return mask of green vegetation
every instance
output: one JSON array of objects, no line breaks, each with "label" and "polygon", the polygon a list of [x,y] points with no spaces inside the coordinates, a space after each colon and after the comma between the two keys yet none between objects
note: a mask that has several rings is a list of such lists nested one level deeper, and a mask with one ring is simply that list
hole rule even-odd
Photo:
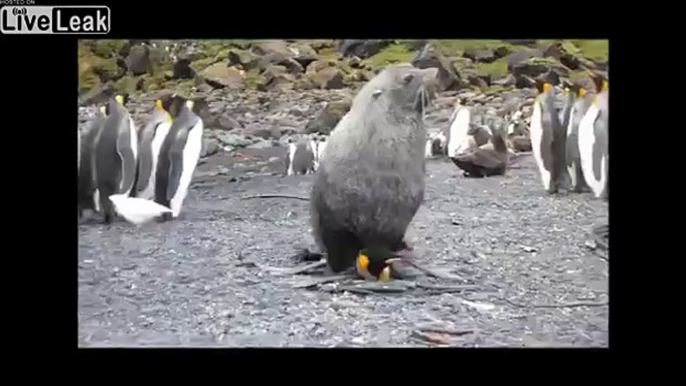
[{"label": "green vegetation", "polygon": [[[499,57],[520,50],[532,52],[534,58],[526,60],[530,64],[557,68],[563,76],[569,73],[570,81],[579,80],[588,76],[586,69],[596,69],[598,61],[608,61],[609,45],[608,40],[537,40],[539,50],[559,41],[566,52],[576,57],[581,64],[582,70],[571,71],[553,58],[539,58],[540,54],[530,47],[509,44],[499,40],[473,39],[421,40],[397,40],[373,56],[364,60],[343,58],[339,55],[335,41],[322,39],[311,40],[286,40],[288,45],[296,47],[307,45],[316,51],[321,61],[308,65],[306,76],[298,81],[306,85],[313,71],[317,72],[326,63],[333,62],[340,71],[345,83],[352,87],[367,80],[379,69],[394,63],[411,62],[416,51],[426,43],[432,44],[454,67],[463,79],[469,79],[473,85],[479,83],[475,77],[494,80],[508,76],[507,55],[491,63],[475,62],[464,56],[466,52],[485,49],[493,50]],[[152,69],[148,74],[137,76],[124,72],[116,62],[126,58],[121,55],[128,44],[127,40],[104,39],[100,40],[78,40],[78,72],[79,92],[84,93],[98,88],[105,82],[110,82],[123,91],[135,90],[136,85],[142,85],[143,91],[192,86],[200,80],[170,80],[172,65],[166,52],[161,48],[151,50]],[[253,45],[264,40],[215,40],[198,40],[196,47],[196,60],[190,64],[194,70],[201,71],[216,63],[226,63],[230,54],[234,52],[240,57],[239,61],[244,64],[246,71],[245,88],[252,89],[264,86],[265,78],[255,67],[261,57],[251,51]],[[499,90],[496,85],[488,90]]]},{"label": "green vegetation", "polygon": [[476,63],[476,69],[480,75],[489,75],[495,78],[500,78],[506,76],[508,72],[507,65],[507,58],[506,57],[497,60],[491,63]]},{"label": "green vegetation", "polygon": [[365,60],[365,62],[375,68],[380,67],[384,67],[390,64],[406,62],[411,62],[414,53],[405,45],[400,44],[398,45],[392,44],[383,49],[375,55]]},{"label": "green vegetation", "polygon": [[609,57],[609,41],[600,39],[593,39],[591,40],[572,40],[571,42],[579,49],[579,53],[584,56],[590,59],[594,60],[603,61],[607,61]]},{"label": "green vegetation", "polygon": [[93,47],[93,52],[97,55],[103,58],[111,58],[115,57],[126,44],[126,40],[113,40],[103,39],[101,40],[95,40]]},{"label": "green vegetation", "polygon": [[469,50],[492,49],[496,49],[501,47],[505,47],[513,51],[516,46],[505,43],[500,40],[492,40],[480,39],[470,40],[466,39],[458,40],[452,40],[446,39],[444,40],[429,40],[429,42],[437,47],[444,55],[451,56],[457,54],[461,54]]}]

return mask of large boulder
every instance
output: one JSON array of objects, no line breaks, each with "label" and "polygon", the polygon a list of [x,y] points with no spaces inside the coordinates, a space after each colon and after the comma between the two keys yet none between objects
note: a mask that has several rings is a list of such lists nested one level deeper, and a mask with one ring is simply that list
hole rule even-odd
[{"label": "large boulder", "polygon": [[454,89],[460,89],[459,84],[460,78],[449,60],[436,50],[433,45],[427,44],[424,48],[416,53],[412,61],[413,66],[421,69],[430,68],[438,68],[438,92]]},{"label": "large boulder", "polygon": [[223,61],[209,66],[200,72],[200,76],[204,79],[206,83],[215,88],[222,88],[227,87],[237,89],[243,88],[245,80],[245,71],[237,69],[233,67],[228,67]]},{"label": "large boulder", "polygon": [[307,72],[307,76],[313,86],[322,89],[340,89],[345,87],[343,80],[343,75],[340,69],[334,65],[335,63],[327,61],[316,61],[309,66]]},{"label": "large boulder", "polygon": [[126,61],[127,68],[136,76],[144,74],[148,72],[152,69],[152,63],[150,57],[150,48],[146,45],[135,45],[130,48]]},{"label": "large boulder", "polygon": [[306,125],[305,132],[309,134],[314,133],[318,133],[328,135],[332,131],[343,116],[350,110],[351,104],[351,100],[344,99],[344,100],[329,102],[315,117],[315,118]]},{"label": "large boulder", "polygon": [[344,57],[356,56],[362,59],[368,58],[380,52],[384,48],[393,43],[393,40],[384,40],[372,39],[368,40],[356,39],[345,39],[337,41],[337,48],[339,53]]}]

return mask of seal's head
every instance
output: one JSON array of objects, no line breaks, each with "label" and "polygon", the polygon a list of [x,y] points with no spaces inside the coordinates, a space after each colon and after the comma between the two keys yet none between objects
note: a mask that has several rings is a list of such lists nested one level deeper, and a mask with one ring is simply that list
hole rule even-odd
[{"label": "seal's head", "polygon": [[400,260],[400,258],[388,248],[381,246],[370,246],[360,251],[356,261],[356,271],[367,280],[378,281],[389,281],[391,278],[391,264],[396,261]]},{"label": "seal's head", "polygon": [[[389,106],[406,111],[422,112],[428,105],[436,90],[438,68],[419,69],[409,64],[397,64],[388,66],[382,71],[365,86],[367,92],[371,93],[372,97],[376,99],[383,95]],[[363,90],[359,93],[364,95]]]}]

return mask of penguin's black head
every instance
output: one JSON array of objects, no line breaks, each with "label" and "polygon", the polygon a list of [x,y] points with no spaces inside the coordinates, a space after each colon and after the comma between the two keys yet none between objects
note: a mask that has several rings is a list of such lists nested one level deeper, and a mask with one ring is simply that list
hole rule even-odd
[{"label": "penguin's black head", "polygon": [[593,72],[589,75],[592,79],[598,93],[605,89],[607,85],[608,84],[607,79],[604,74],[597,72]]},{"label": "penguin's black head", "polygon": [[370,246],[360,251],[356,261],[356,269],[358,273],[366,279],[370,280],[385,281],[389,281],[391,278],[391,265],[392,263],[401,259],[397,254],[387,247],[381,246]]},{"label": "penguin's black head", "polygon": [[177,94],[166,94],[160,98],[163,107],[173,118],[177,118],[186,102],[186,98],[183,97]]}]

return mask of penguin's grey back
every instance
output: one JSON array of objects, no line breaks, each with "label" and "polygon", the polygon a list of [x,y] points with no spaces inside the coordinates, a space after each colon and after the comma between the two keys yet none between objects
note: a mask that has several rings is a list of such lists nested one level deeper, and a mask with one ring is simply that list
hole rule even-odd
[{"label": "penguin's grey back", "polygon": [[78,195],[79,207],[83,209],[95,209],[93,195],[96,188],[95,173],[95,165],[94,161],[96,140],[104,124],[105,118],[97,115],[88,125],[84,132],[79,135],[80,141],[79,140],[80,151],[78,185]]},{"label": "penguin's grey back", "polygon": [[137,196],[144,191],[149,185],[154,172],[152,169],[153,163],[153,154],[152,143],[158,126],[168,120],[168,114],[164,113],[156,108],[146,126],[139,132],[139,140],[138,167],[136,179],[133,191]]},{"label": "penguin's grey back", "polygon": [[305,138],[300,138],[296,144],[296,148],[295,153],[293,157],[292,164],[293,171],[297,174],[305,174],[314,170],[315,152],[316,150],[312,148],[310,139]]},{"label": "penguin's grey back", "polygon": [[107,195],[119,193],[120,184],[123,174],[121,169],[122,165],[122,161],[117,150],[117,144],[121,131],[129,126],[128,113],[116,100],[111,100],[108,105],[108,114],[103,123],[102,127],[96,140],[95,149],[96,180],[98,188]]},{"label": "penguin's grey back", "polygon": [[541,144],[541,152],[545,166],[551,173],[551,180],[554,185],[561,174],[565,163],[564,156],[564,138],[566,135],[560,121],[558,111],[555,105],[555,98],[553,90],[543,94],[540,99],[541,115],[541,124],[543,131],[543,140]]},{"label": "penguin's grey back", "polygon": [[[326,155],[322,160],[312,188],[311,211],[315,238],[322,248],[328,231],[343,229],[352,234],[364,243],[381,242],[391,244],[399,243],[423,200],[425,167],[424,148],[427,135],[421,112],[411,108],[425,99],[419,91],[425,78],[436,78],[436,69],[420,70],[410,66],[390,66],[367,83],[353,100],[350,111],[344,116],[332,132],[327,142]],[[405,77],[409,72],[413,79],[406,83]]]},{"label": "penguin's grey back", "polygon": [[160,204],[169,207],[171,199],[178,188],[182,170],[182,160],[183,152],[189,132],[198,122],[199,117],[192,112],[185,105],[180,108],[180,114],[174,119],[167,135],[162,144],[158,157],[157,169],[155,172],[155,201]]}]

